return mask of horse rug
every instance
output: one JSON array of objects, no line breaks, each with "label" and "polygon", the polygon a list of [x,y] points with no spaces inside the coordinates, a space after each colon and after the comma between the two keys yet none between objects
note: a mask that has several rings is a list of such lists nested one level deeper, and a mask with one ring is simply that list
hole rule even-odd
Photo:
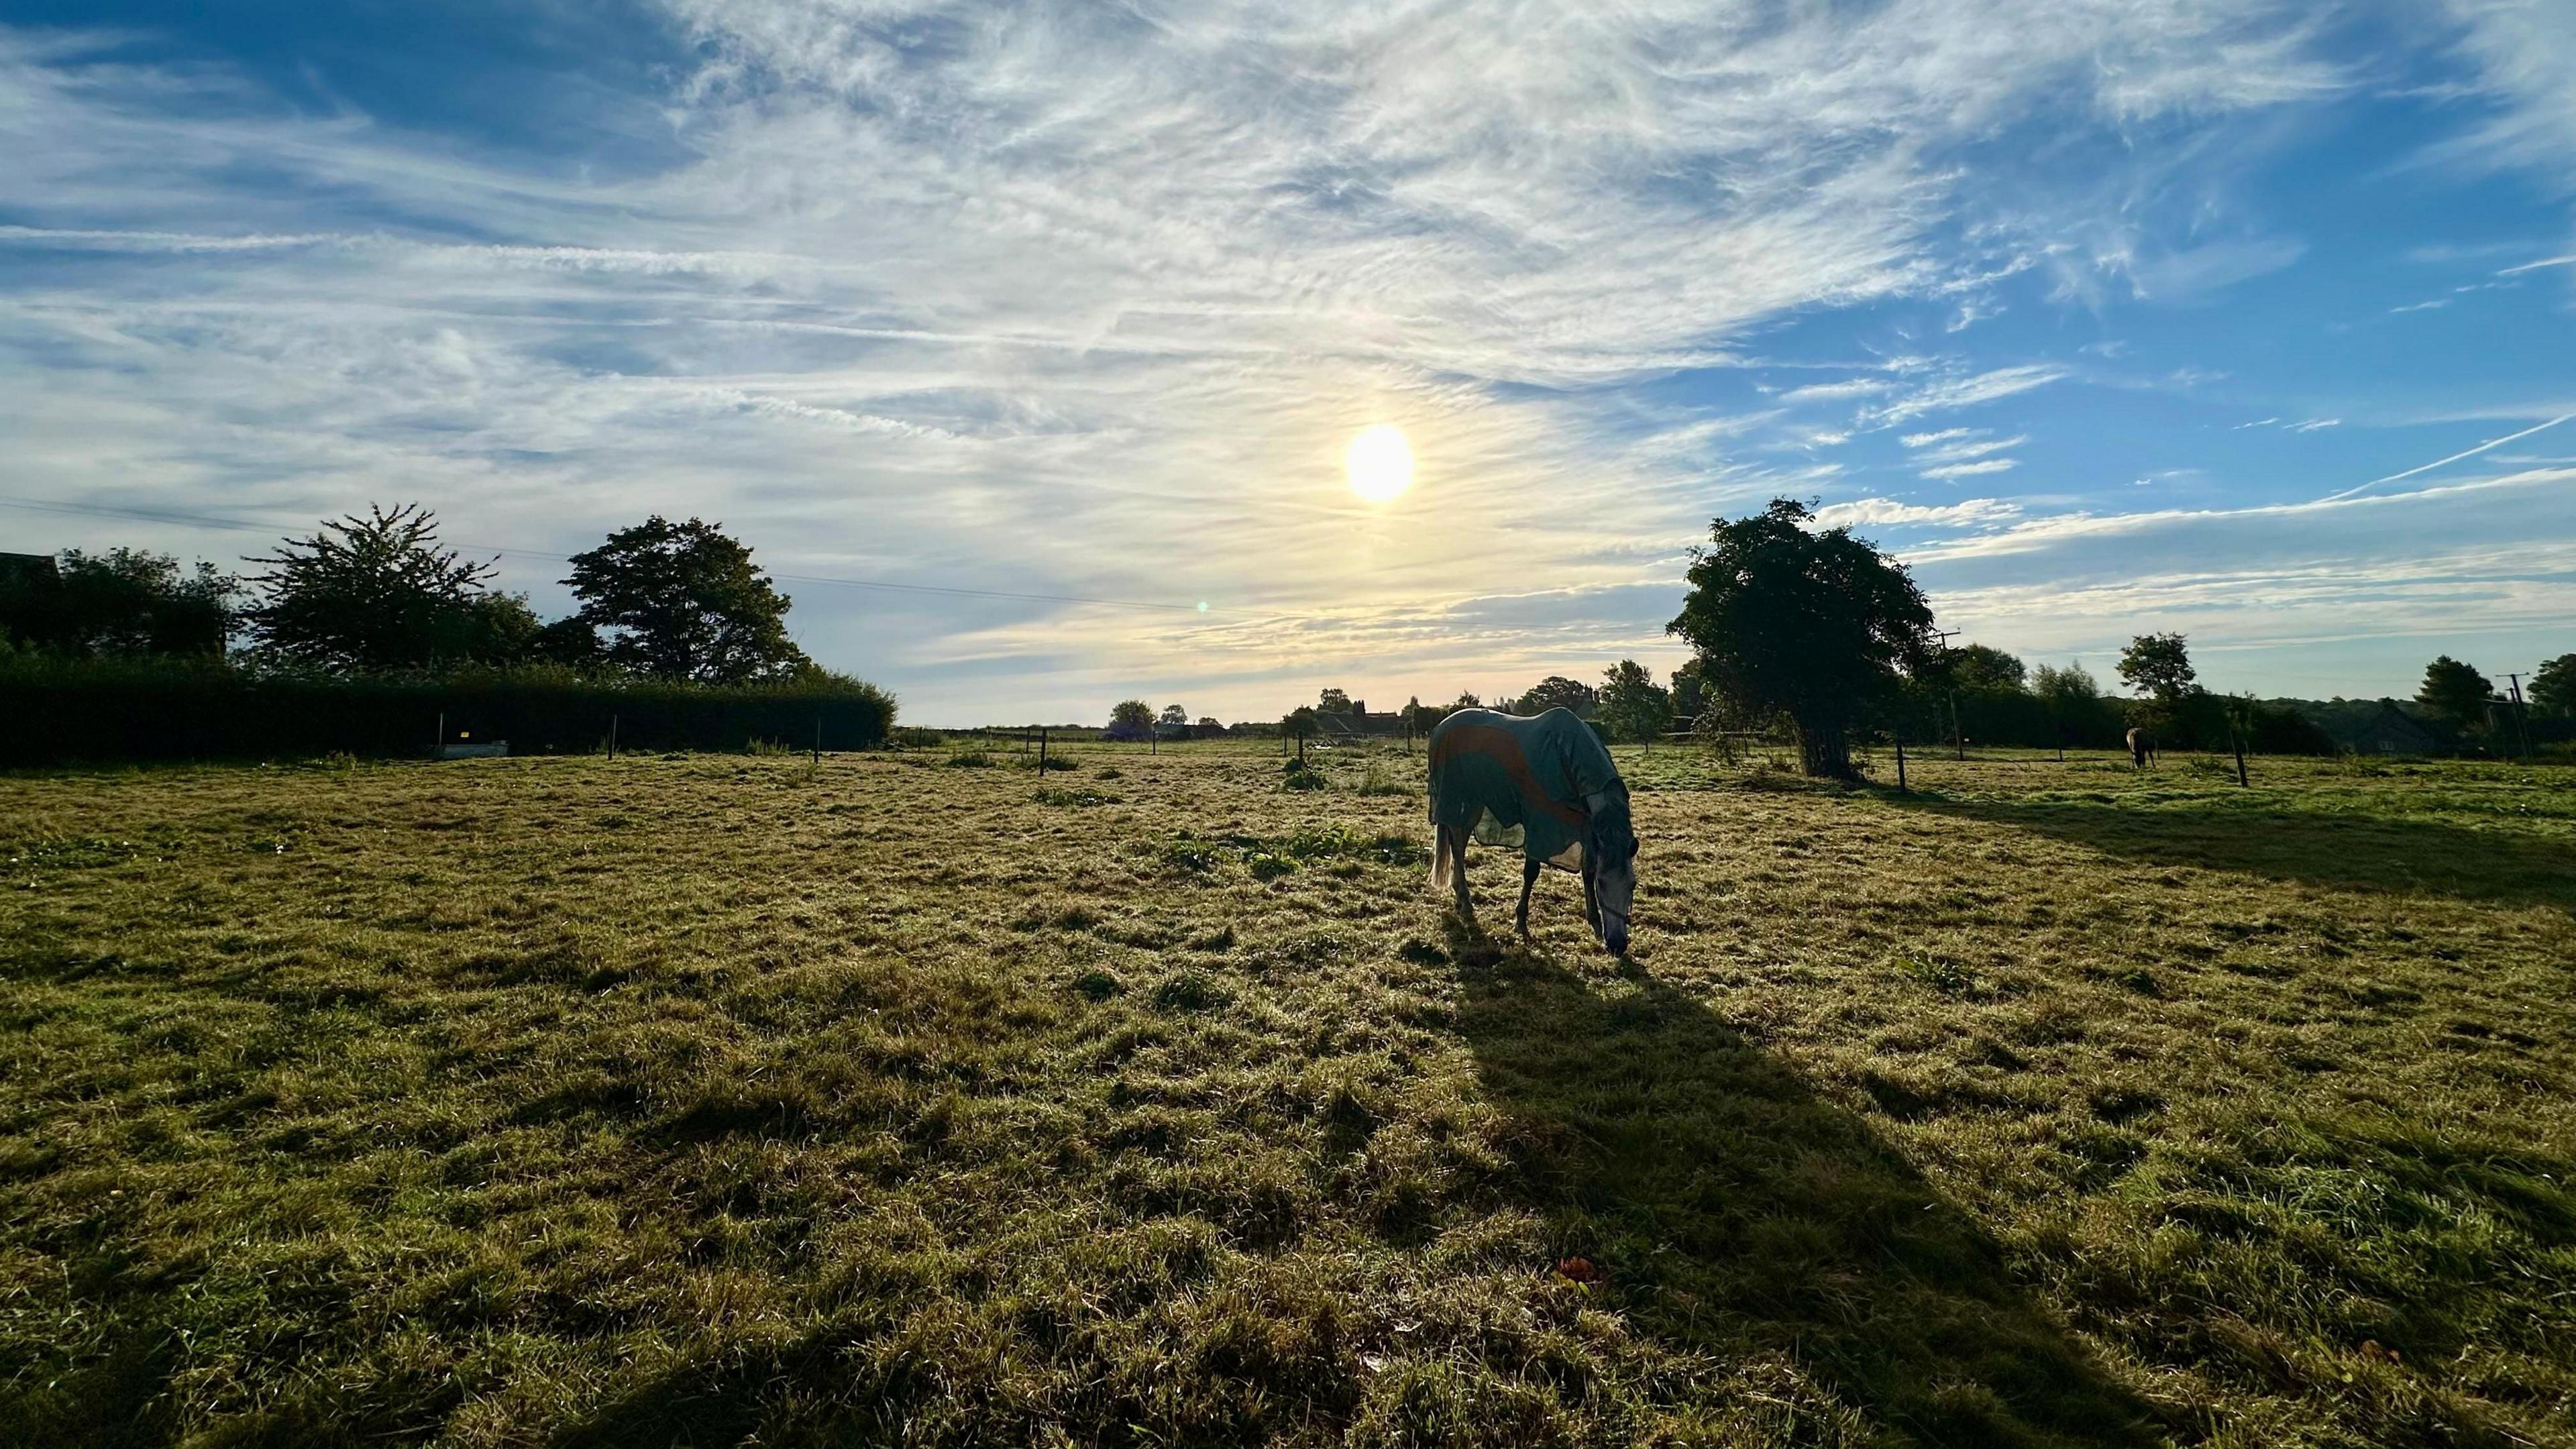
[{"label": "horse rug", "polygon": [[1435,727],[1429,740],[1430,818],[1433,824],[1464,828],[1483,844],[1520,846],[1526,856],[1568,870],[1580,870],[1593,802],[1626,801],[1626,787],[1595,731],[1571,711],[1558,706],[1532,718],[1479,709],[1456,710]]}]

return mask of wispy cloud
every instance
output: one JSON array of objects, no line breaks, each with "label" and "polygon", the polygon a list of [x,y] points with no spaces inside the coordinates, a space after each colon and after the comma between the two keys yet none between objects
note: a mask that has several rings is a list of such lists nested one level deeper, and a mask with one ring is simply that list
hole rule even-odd
[{"label": "wispy cloud", "polygon": [[2017,465],[2014,459],[1991,458],[1972,462],[1957,463],[1921,469],[1918,475],[1926,479],[1943,480],[1963,477],[1998,474],[2009,471]]},{"label": "wispy cloud", "polygon": [[1826,505],[1816,511],[1816,525],[1827,528],[1847,526],[1894,525],[1946,528],[1964,528],[1998,523],[2018,517],[2022,510],[2017,504],[2001,499],[1974,499],[1946,505],[1916,505],[1883,498],[1865,498]]},{"label": "wispy cloud", "polygon": [[1933,412],[1964,408],[1995,401],[2057,382],[2068,375],[2064,369],[2051,364],[2024,364],[1929,383],[1882,407],[1865,411],[1864,415],[1874,426],[1896,426]]}]

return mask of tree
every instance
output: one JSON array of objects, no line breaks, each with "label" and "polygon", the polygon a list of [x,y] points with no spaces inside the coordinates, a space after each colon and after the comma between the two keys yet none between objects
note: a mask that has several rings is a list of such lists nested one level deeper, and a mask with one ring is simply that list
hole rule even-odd
[{"label": "tree", "polygon": [[1189,723],[1189,714],[1183,705],[1176,703],[1165,706],[1160,713],[1160,724],[1169,727],[1186,727]]},{"label": "tree", "polygon": [[1596,693],[1592,687],[1565,676],[1548,676],[1513,703],[1512,712],[1524,715],[1536,715],[1552,708],[1563,707],[1588,718],[1594,711],[1597,701]]},{"label": "tree", "polygon": [[1480,697],[1472,691],[1462,691],[1459,697],[1446,708],[1450,711],[1484,708]]},{"label": "tree", "polygon": [[527,652],[530,658],[586,672],[605,668],[608,657],[594,626],[576,614],[545,625],[532,636]]},{"label": "tree", "polygon": [[1156,716],[1151,706],[1142,700],[1130,699],[1117,704],[1112,708],[1107,736],[1115,740],[1144,740],[1152,735]]},{"label": "tree", "polygon": [[1318,712],[1313,706],[1300,706],[1283,717],[1280,727],[1283,735],[1294,740],[1302,741],[1313,737],[1317,732],[1319,723]]},{"label": "tree", "polygon": [[1694,550],[1684,610],[1667,628],[1694,647],[1711,692],[1747,716],[1787,715],[1797,728],[1805,770],[1813,776],[1849,776],[1849,730],[1898,687],[1898,670],[1920,668],[1927,658],[1932,612],[1905,568],[1844,528],[1811,531],[1815,515],[1797,501],[1780,497],[1759,514],[1713,522],[1710,546]]},{"label": "tree", "polygon": [[1948,675],[1952,684],[1959,689],[2018,690],[2024,687],[2026,673],[2023,661],[2010,653],[1984,645],[1969,644],[1950,651],[1947,660]]},{"label": "tree", "polygon": [[414,504],[388,510],[372,505],[365,519],[352,515],[326,522],[309,538],[283,540],[277,554],[247,559],[270,569],[248,580],[266,591],[242,617],[256,644],[287,662],[338,673],[369,673],[421,669],[462,662],[506,663],[531,640],[537,626],[523,599],[486,590],[493,566],[466,560],[438,543],[436,516]]},{"label": "tree", "polygon": [[792,600],[776,591],[743,544],[696,518],[675,525],[657,514],[640,525],[612,533],[601,547],[573,556],[568,584],[583,603],[578,618],[610,633],[606,656],[619,667],[653,678],[729,684],[795,675],[811,663],[787,636],[784,621]]},{"label": "tree", "polygon": [[1605,681],[1599,690],[1595,717],[1609,730],[1614,738],[1631,742],[1651,739],[1671,727],[1672,703],[1670,692],[1655,683],[1652,673],[1633,660],[1623,660],[1605,672]]},{"label": "tree", "polygon": [[0,579],[0,634],[32,647],[82,657],[106,655],[221,655],[234,628],[234,605],[240,582],[201,561],[192,573],[183,571],[174,556],[118,547],[100,556],[73,549]]},{"label": "tree", "polygon": [[2071,663],[2063,669],[2041,664],[2036,671],[2032,683],[2033,692],[2049,704],[2053,712],[2064,719],[2093,706],[2100,699],[2100,689],[2094,678],[2078,663]]},{"label": "tree", "polygon": [[2482,732],[2487,724],[2489,702],[2493,696],[2493,684],[2472,666],[2442,654],[2428,665],[2416,700],[2430,714],[2468,732]]},{"label": "tree", "polygon": [[2135,635],[2115,668],[2132,689],[2145,692],[2170,713],[2197,690],[2196,675],[2188,656],[2185,636],[2179,633]]},{"label": "tree", "polygon": [[1328,688],[1321,691],[1317,708],[1319,713],[1345,715],[1353,712],[1352,700],[1346,691],[1338,688]]},{"label": "tree", "polygon": [[2532,707],[2543,715],[2561,718],[2576,717],[2576,652],[2559,656],[2543,663],[2533,677],[2527,693]]},{"label": "tree", "polygon": [[1694,658],[1673,671],[1671,676],[1670,697],[1673,717],[1685,725],[1695,722],[1707,706],[1707,691],[1705,677],[1699,661]]}]

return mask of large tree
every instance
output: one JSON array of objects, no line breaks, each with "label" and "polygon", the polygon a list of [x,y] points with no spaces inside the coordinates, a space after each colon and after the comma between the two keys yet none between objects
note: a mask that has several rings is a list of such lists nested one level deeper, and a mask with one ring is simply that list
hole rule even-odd
[{"label": "large tree", "polygon": [[1667,627],[1694,647],[1710,690],[1748,716],[1786,715],[1797,727],[1805,770],[1815,776],[1849,776],[1849,732],[1897,687],[1899,672],[1921,669],[1927,661],[1932,612],[1905,567],[1842,528],[1815,530],[1813,512],[1795,500],[1780,498],[1756,515],[1713,522],[1710,546],[1695,550],[1683,612]]},{"label": "large tree", "polygon": [[1317,708],[1320,713],[1340,715],[1347,715],[1353,712],[1353,702],[1347,691],[1339,688],[1325,688],[1320,693]]},{"label": "large tree", "polygon": [[1957,688],[1975,690],[2018,690],[2024,687],[2026,672],[2023,661],[2010,653],[1986,645],[1970,644],[1949,650],[1945,662],[1948,678]]},{"label": "large tree", "polygon": [[1598,704],[1597,693],[1591,686],[1564,676],[1548,676],[1512,703],[1512,712],[1524,715],[1536,715],[1552,708],[1562,707],[1589,718]]},{"label": "large tree", "polygon": [[1113,705],[1106,734],[1109,739],[1140,741],[1148,739],[1154,732],[1155,714],[1151,706],[1143,700],[1129,699]]},{"label": "large tree", "polygon": [[787,636],[784,620],[791,603],[753,563],[750,548],[697,518],[675,524],[656,514],[642,524],[612,533],[601,547],[573,556],[567,584],[581,601],[580,619],[608,633],[606,656],[619,667],[652,678],[728,684],[791,675],[810,667],[810,661]]},{"label": "large tree", "polygon": [[522,598],[488,590],[493,566],[464,559],[439,543],[435,516],[414,504],[388,510],[371,505],[368,514],[327,521],[312,537],[283,540],[276,554],[246,560],[269,568],[247,581],[264,592],[242,617],[254,641],[271,655],[288,663],[340,673],[371,673],[435,668],[456,663],[508,663],[525,651],[539,626]]},{"label": "large tree", "polygon": [[2144,692],[2170,713],[2197,690],[2196,673],[2188,657],[2186,636],[2178,632],[2135,636],[2116,666],[2117,673],[2134,689]]},{"label": "large tree", "polygon": [[2493,683],[2468,664],[2443,654],[2428,665],[2416,699],[2428,713],[2467,732],[2483,731],[2488,721],[2488,704],[2493,695]]},{"label": "large tree", "polygon": [[2543,715],[2563,718],[2576,716],[2576,653],[2561,655],[2542,664],[2532,678],[2528,691],[2528,697],[2532,707]]},{"label": "large tree", "polygon": [[1671,728],[1672,702],[1669,692],[1655,682],[1652,673],[1634,660],[1623,660],[1608,669],[1598,693],[1595,717],[1616,739],[1632,742],[1651,739]]},{"label": "large tree", "polygon": [[183,570],[174,556],[118,547],[100,555],[67,549],[48,569],[44,562],[0,576],[0,634],[32,647],[80,657],[107,655],[221,655],[232,632],[238,581],[201,561],[193,571]]}]

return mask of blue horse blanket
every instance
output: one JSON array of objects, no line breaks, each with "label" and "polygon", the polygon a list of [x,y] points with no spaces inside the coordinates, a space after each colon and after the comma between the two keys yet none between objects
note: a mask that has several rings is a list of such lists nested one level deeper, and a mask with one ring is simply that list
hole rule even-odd
[{"label": "blue horse blanket", "polygon": [[1594,810],[1614,808],[1624,818],[1628,793],[1608,752],[1592,729],[1572,712],[1559,706],[1532,718],[1479,709],[1452,712],[1431,733],[1428,748],[1431,823],[1465,828],[1487,844],[1520,844],[1526,856],[1569,870],[1580,870]]}]

